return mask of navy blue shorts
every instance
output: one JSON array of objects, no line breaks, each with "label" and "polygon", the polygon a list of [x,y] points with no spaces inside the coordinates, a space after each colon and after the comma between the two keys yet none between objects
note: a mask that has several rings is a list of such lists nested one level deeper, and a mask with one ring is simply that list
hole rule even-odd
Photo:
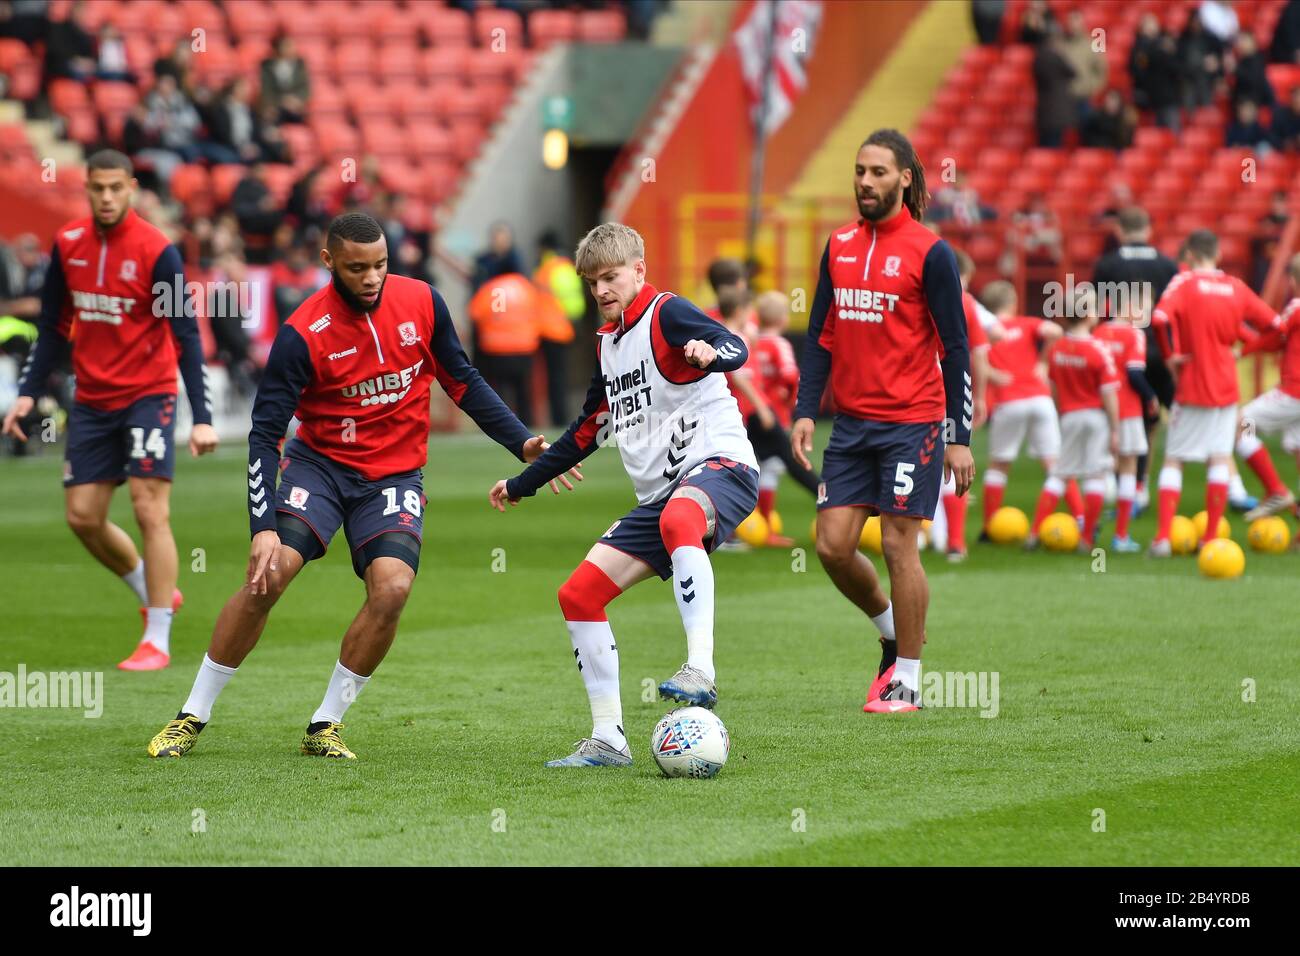
[{"label": "navy blue shorts", "polygon": [[831,435],[823,460],[822,479],[817,502],[818,509],[849,506],[867,507],[870,513],[887,513],[933,519],[943,483],[944,447],[941,422],[915,424],[871,421],[840,414],[835,417]]},{"label": "navy blue shorts", "polygon": [[334,534],[343,527],[351,552],[354,570],[362,578],[368,561],[363,548],[374,539],[389,532],[405,533],[415,539],[415,563],[403,557],[415,569],[418,564],[418,549],[422,539],[423,514],[426,501],[422,488],[421,471],[396,474],[372,482],[352,469],[336,464],[295,438],[286,443],[275,504],[281,528],[286,520],[299,519],[311,529],[319,545],[302,556],[309,561],[323,556]]},{"label": "navy blue shorts", "polygon": [[175,458],[174,439],[176,395],[153,395],[142,397],[123,409],[104,411],[74,401],[69,417],[63,485],[68,486],[97,482],[121,483],[129,477],[173,479]]},{"label": "navy blue shorts", "polygon": [[714,506],[715,524],[713,535],[705,542],[706,551],[711,552],[730,538],[735,529],[756,507],[758,494],[757,472],[745,464],[722,458],[710,458],[697,465],[686,475],[658,502],[639,506],[617,521],[600,537],[600,542],[648,563],[665,580],[672,577],[671,559],[663,544],[659,524],[660,516],[672,494],[684,487],[694,487],[705,493]]}]

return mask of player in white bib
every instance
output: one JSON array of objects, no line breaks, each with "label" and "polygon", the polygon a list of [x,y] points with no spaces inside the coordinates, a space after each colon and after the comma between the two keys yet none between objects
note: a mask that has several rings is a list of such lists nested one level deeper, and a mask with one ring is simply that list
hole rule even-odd
[{"label": "player in white bib", "polygon": [[671,580],[687,638],[688,660],[658,691],[666,699],[712,708],[717,700],[713,659],[714,581],[709,556],[756,507],[759,469],[738,408],[721,374],[742,367],[748,355],[744,341],[684,299],[647,284],[643,240],[632,228],[607,222],[593,229],[578,246],[574,264],[592,291],[606,324],[598,330],[599,363],[581,413],[559,440],[519,476],[497,482],[488,497],[499,511],[533,494],[552,477],[568,471],[604,443],[616,444],[635,490],[639,505],[608,528],[559,590],[559,599],[592,712],[593,730],[570,756],[548,762],[549,767],[630,766],[631,756],[622,724],[617,645],[604,609],[618,594],[654,575]]}]

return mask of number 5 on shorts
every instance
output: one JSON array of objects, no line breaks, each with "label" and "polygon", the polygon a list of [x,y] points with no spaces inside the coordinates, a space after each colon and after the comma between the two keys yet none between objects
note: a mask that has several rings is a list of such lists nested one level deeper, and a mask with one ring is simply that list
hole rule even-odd
[{"label": "number 5 on shorts", "polygon": [[894,489],[894,494],[902,496],[910,495],[914,488],[914,484],[910,474],[915,468],[915,464],[901,462],[897,464]]}]

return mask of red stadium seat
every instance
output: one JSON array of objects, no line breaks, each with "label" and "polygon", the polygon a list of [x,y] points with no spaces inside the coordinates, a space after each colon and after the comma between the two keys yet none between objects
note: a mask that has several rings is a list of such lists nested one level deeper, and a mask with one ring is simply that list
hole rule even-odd
[{"label": "red stadium seat", "polygon": [[341,82],[346,87],[352,84],[361,85],[367,84],[377,64],[374,50],[367,41],[340,43],[333,51],[332,72]]},{"label": "red stadium seat", "polygon": [[93,144],[99,137],[99,126],[98,115],[92,106],[82,106],[68,111],[64,116],[67,126],[67,131],[69,138],[85,146]]},{"label": "red stadium seat", "polygon": [[466,73],[467,61],[470,52],[466,47],[451,46],[421,50],[420,61],[421,76],[428,82],[435,83],[446,81],[460,81]]},{"label": "red stadium seat", "polygon": [[53,112],[64,116],[73,110],[90,106],[90,97],[86,86],[80,81],[67,78],[54,78],[50,83],[47,93],[48,101]]},{"label": "red stadium seat", "polygon": [[576,14],[566,10],[541,9],[531,13],[528,24],[528,30],[532,48],[544,50],[556,43],[571,42],[577,38],[578,18]]},{"label": "red stadium seat", "polygon": [[232,35],[238,38],[241,45],[246,42],[259,40],[267,42],[282,28],[276,14],[275,5],[257,0],[242,0],[242,2],[226,4],[225,9]]},{"label": "red stadium seat", "polygon": [[413,151],[415,155],[433,160],[451,160],[454,154],[452,138],[447,130],[438,122],[421,122],[408,127],[406,141],[409,150]]},{"label": "red stadium seat", "polygon": [[439,7],[420,3],[417,7],[420,24],[429,43],[433,46],[454,46],[467,47],[472,45],[473,27],[470,15],[463,10]]},{"label": "red stadium seat", "polygon": [[375,56],[375,70],[391,85],[394,80],[413,80],[421,75],[420,51],[413,38],[390,39],[377,49]]},{"label": "red stadium seat", "polygon": [[318,153],[316,134],[309,126],[302,124],[287,124],[280,125],[280,132],[288,145],[296,165],[313,163]]},{"label": "red stadium seat", "polygon": [[618,42],[625,39],[627,30],[626,17],[622,12],[615,10],[593,10],[579,12],[577,26],[577,39],[583,42]]},{"label": "red stadium seat", "polygon": [[475,119],[467,118],[454,119],[450,126],[453,154],[457,161],[465,163],[477,155],[486,139],[484,125]]},{"label": "red stadium seat", "polygon": [[172,197],[183,205],[192,215],[195,208],[210,208],[212,203],[211,184],[208,169],[200,164],[183,164],[176,168],[170,182],[170,190]]}]

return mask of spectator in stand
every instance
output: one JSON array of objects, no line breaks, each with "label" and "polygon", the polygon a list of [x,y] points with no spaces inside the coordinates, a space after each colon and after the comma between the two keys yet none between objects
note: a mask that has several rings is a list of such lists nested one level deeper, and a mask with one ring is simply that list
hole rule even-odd
[{"label": "spectator in stand", "polygon": [[238,183],[232,195],[230,205],[238,221],[239,233],[246,247],[248,263],[265,265],[269,262],[273,236],[283,217],[282,210],[272,194],[266,180],[265,164],[258,162],[251,167],[248,174]]},{"label": "spectator in stand", "polygon": [[1274,147],[1270,139],[1268,131],[1259,120],[1259,110],[1255,103],[1247,98],[1238,102],[1234,121],[1227,127],[1225,145],[1229,147],[1247,147],[1260,156],[1264,156],[1273,151]]},{"label": "spectator in stand", "polygon": [[1059,221],[1054,211],[1047,205],[1045,197],[1041,192],[1030,193],[1026,206],[1012,215],[1013,239],[1024,252],[1028,262],[1038,264],[1059,262],[1062,258],[1062,232]]},{"label": "spectator in stand", "polygon": [[1076,73],[1070,87],[1071,95],[1075,98],[1080,121],[1085,120],[1092,111],[1091,102],[1106,87],[1109,69],[1106,54],[1094,49],[1094,40],[1087,29],[1083,13],[1077,9],[1070,12],[1067,19],[1067,26],[1061,42],[1061,52]]},{"label": "spectator in stand", "polygon": [[360,211],[368,214],[380,196],[385,190],[380,173],[380,162],[375,155],[365,155],[362,160],[359,175],[350,180],[346,179],[340,182],[336,201],[342,212]]},{"label": "spectator in stand", "polygon": [[1036,118],[1038,146],[1048,148],[1061,148],[1066,133],[1076,128],[1078,123],[1078,107],[1072,91],[1077,74],[1064,53],[1064,39],[1059,25],[1054,19],[1047,22],[1047,36],[1035,49],[1032,70],[1037,91]]},{"label": "spectator in stand", "polygon": [[204,154],[198,142],[198,132],[201,127],[201,119],[195,106],[177,84],[176,78],[168,73],[160,77],[144,101],[146,111],[145,128],[147,133],[156,138],[157,148],[170,151],[178,156],[185,162],[197,162]]},{"label": "spectator in stand", "polygon": [[0,38],[17,39],[30,47],[47,37],[49,28],[48,5],[47,0],[6,0],[0,4]]},{"label": "spectator in stand", "polygon": [[926,210],[931,221],[940,222],[949,221],[962,226],[975,225],[982,221],[995,219],[997,214],[995,209],[980,202],[980,198],[976,190],[968,186],[964,177],[960,172],[954,172],[954,183],[938,190],[934,196],[933,204]]},{"label": "spectator in stand", "polygon": [[1179,66],[1176,43],[1173,37],[1164,30],[1157,16],[1152,13],[1145,13],[1140,20],[1138,34],[1131,49],[1129,68],[1133,86],[1135,104],[1139,109],[1150,110],[1155,114],[1157,124],[1178,132],[1181,125],[1180,105]]},{"label": "spectator in stand", "polygon": [[1239,22],[1236,12],[1231,3],[1223,0],[1204,0],[1199,9],[1199,16],[1208,31],[1219,39],[1226,47],[1234,42],[1239,30]]},{"label": "spectator in stand", "polygon": [[1031,45],[1038,45],[1048,38],[1051,28],[1057,24],[1055,16],[1045,0],[1031,0],[1022,14],[1020,36],[1020,42]]},{"label": "spectator in stand", "polygon": [[1252,239],[1252,250],[1253,268],[1251,280],[1252,288],[1259,293],[1262,289],[1282,235],[1290,218],[1287,191],[1279,189],[1272,194],[1269,212],[1260,218],[1255,235]]},{"label": "spectator in stand", "polygon": [[972,18],[978,41],[982,45],[990,46],[997,45],[1000,41],[1002,25],[1005,14],[1005,0],[972,0],[971,4]]},{"label": "spectator in stand", "polygon": [[472,288],[475,292],[486,282],[495,276],[510,273],[524,274],[522,259],[515,245],[513,230],[509,224],[503,221],[497,221],[491,225],[489,232],[489,247],[475,258],[472,279]]},{"label": "spectator in stand", "polygon": [[33,323],[39,319],[41,310],[40,296],[50,259],[43,251],[37,237],[31,233],[23,233],[14,242],[11,255],[0,256],[0,316],[10,316]]},{"label": "spectator in stand", "polygon": [[250,84],[243,76],[230,80],[223,88],[220,96],[209,111],[208,120],[209,132],[213,141],[236,158],[230,161],[247,163],[262,162],[288,162],[288,154],[283,139],[273,126],[268,129],[253,111]]},{"label": "spectator in stand", "polygon": [[260,68],[260,89],[261,105],[276,109],[279,122],[301,123],[305,121],[306,105],[310,98],[310,81],[309,72],[304,60],[297,55],[293,39],[287,34],[279,34],[273,43],[273,55],[262,61]]},{"label": "spectator in stand", "polygon": [[1106,91],[1100,108],[1091,111],[1084,121],[1081,130],[1081,146],[1122,150],[1130,146],[1137,123],[1136,111],[1124,101],[1122,94],[1114,88]]},{"label": "spectator in stand", "polygon": [[127,46],[121,34],[113,24],[105,23],[100,29],[97,41],[97,66],[95,76],[96,80],[136,83],[137,79],[130,66]]},{"label": "spectator in stand", "polygon": [[85,6],[82,0],[78,0],[70,6],[66,19],[50,23],[46,41],[44,68],[45,85],[53,78],[69,78],[85,82],[93,78],[97,68],[94,39],[85,26]]},{"label": "spectator in stand", "polygon": [[313,226],[322,233],[338,210],[329,176],[334,168],[323,158],[294,184],[288,201],[287,214],[301,231]]},{"label": "spectator in stand", "polygon": [[[215,345],[215,360],[227,368],[234,393],[243,398],[251,398],[256,391],[258,370],[250,355],[250,340],[244,324],[252,317],[242,313],[240,295],[211,295],[207,304],[209,324]],[[240,256],[232,250],[222,255],[216,262],[212,276],[213,288],[242,288],[249,282],[246,264]]]},{"label": "spectator in stand", "polygon": [[1271,62],[1300,65],[1300,0],[1288,0],[1275,26],[1270,53]]},{"label": "spectator in stand", "polygon": [[1272,108],[1276,103],[1276,97],[1267,76],[1267,63],[1263,53],[1259,50],[1254,36],[1246,31],[1238,36],[1235,46],[1235,67],[1233,73],[1232,101],[1234,106],[1244,100],[1252,100],[1259,108]]},{"label": "spectator in stand", "polygon": [[191,66],[191,40],[187,37],[177,40],[169,56],[157,58],[153,65],[155,81],[169,75],[175,82],[177,87],[189,96],[194,90],[194,81]]},{"label": "spectator in stand", "polygon": [[1291,89],[1288,105],[1276,107],[1273,111],[1271,127],[1271,139],[1278,149],[1289,151],[1300,151],[1300,84]]},{"label": "spectator in stand", "polygon": [[1223,79],[1223,44],[1217,37],[1206,30],[1204,23],[1199,16],[1190,16],[1178,41],[1177,52],[1182,80],[1182,103],[1185,108],[1191,110],[1210,105],[1216,89]]}]

